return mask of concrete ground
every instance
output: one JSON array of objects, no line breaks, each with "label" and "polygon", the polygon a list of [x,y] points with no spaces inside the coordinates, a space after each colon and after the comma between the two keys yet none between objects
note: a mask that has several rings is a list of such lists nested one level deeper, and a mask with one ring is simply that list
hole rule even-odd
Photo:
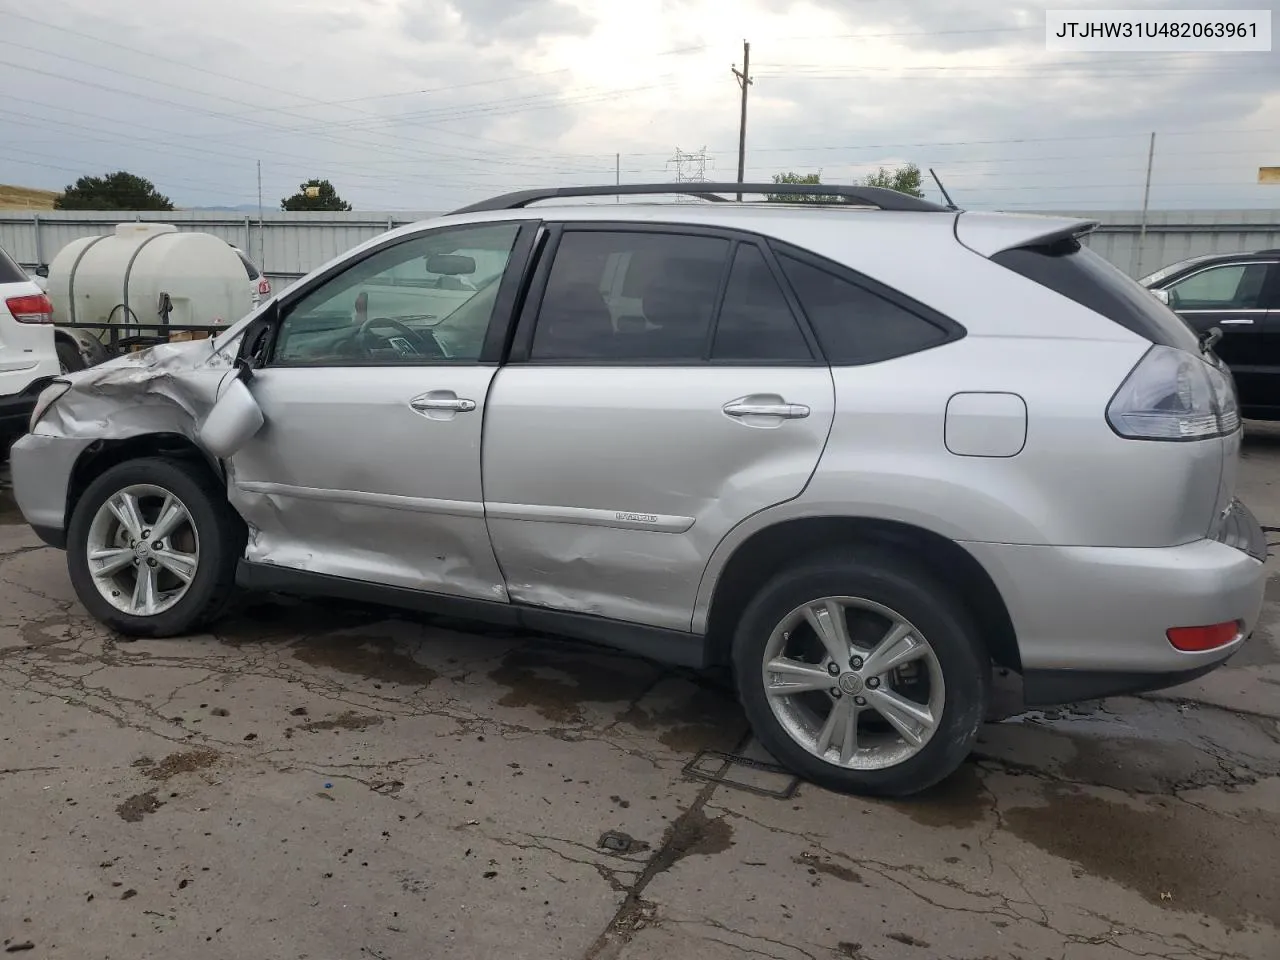
[{"label": "concrete ground", "polygon": [[[1185,689],[1018,716],[986,727],[972,761],[930,794],[910,802],[877,802],[835,795],[748,763],[727,764],[707,750],[752,752],[742,714],[716,680],[574,645],[341,605],[252,598],[214,633],[180,640],[122,642],[89,620],[74,599],[60,553],[38,545],[7,501],[0,503],[0,883],[0,950],[31,958],[626,958],[859,958],[863,960],[1130,960],[1137,957],[1274,960],[1280,956],[1280,611],[1272,600],[1259,633],[1228,667]],[[1248,443],[1242,493],[1265,525],[1280,528],[1280,429],[1257,428]]]}]

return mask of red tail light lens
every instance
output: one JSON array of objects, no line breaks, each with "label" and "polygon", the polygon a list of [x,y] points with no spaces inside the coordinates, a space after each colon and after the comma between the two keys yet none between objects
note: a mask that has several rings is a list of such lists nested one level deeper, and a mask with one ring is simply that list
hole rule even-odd
[{"label": "red tail light lens", "polygon": [[1231,643],[1240,635],[1243,625],[1237,620],[1213,625],[1203,626],[1170,628],[1167,632],[1168,640],[1176,649],[1187,652],[1200,652],[1216,649]]},{"label": "red tail light lens", "polygon": [[18,322],[33,324],[53,324],[53,307],[51,302],[45,294],[8,298],[5,302],[9,311]]}]

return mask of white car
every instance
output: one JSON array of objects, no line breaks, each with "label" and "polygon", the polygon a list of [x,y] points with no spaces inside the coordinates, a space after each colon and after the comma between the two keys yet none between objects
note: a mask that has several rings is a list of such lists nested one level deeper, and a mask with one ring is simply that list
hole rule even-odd
[{"label": "white car", "polygon": [[261,303],[271,295],[272,290],[270,282],[254,263],[241,249],[231,245],[232,250],[238,255],[245,267],[250,283],[250,291],[253,308],[257,308]]},{"label": "white car", "polygon": [[0,438],[6,450],[11,441],[24,433],[37,396],[60,372],[54,336],[52,304],[44,292],[4,250],[0,247]]}]

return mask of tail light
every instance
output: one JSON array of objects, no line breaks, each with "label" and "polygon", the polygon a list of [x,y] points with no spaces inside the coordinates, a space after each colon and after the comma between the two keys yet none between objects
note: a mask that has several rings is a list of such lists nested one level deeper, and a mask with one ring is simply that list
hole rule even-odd
[{"label": "tail light", "polygon": [[262,295],[269,295],[271,292],[271,286],[268,280],[264,277],[258,282],[258,292]]},{"label": "tail light", "polygon": [[1241,421],[1233,384],[1226,373],[1199,357],[1180,349],[1159,345],[1148,351],[1126,379],[1108,406],[1106,418],[1116,433],[1125,438],[1146,440],[1185,441],[1224,436],[1237,431]]},{"label": "tail light", "polygon": [[27,295],[9,298],[5,302],[8,310],[18,322],[30,324],[53,324],[53,306],[48,296],[42,293],[34,295]]}]

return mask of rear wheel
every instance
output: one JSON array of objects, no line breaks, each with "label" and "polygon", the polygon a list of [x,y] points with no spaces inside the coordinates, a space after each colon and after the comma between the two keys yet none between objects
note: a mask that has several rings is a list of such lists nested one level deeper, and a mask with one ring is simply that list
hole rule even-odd
[{"label": "rear wheel", "polygon": [[139,636],[169,636],[197,629],[221,613],[233,589],[235,567],[244,547],[244,527],[229,506],[219,485],[203,467],[173,460],[150,458],[130,461],[111,468],[91,484],[77,504],[68,531],[68,569],[78,597],[95,618],[123,634]]},{"label": "rear wheel", "polygon": [[60,372],[64,374],[86,369],[86,364],[78,349],[69,341],[59,338],[56,342],[56,351],[59,362]]},{"label": "rear wheel", "polygon": [[740,697],[757,738],[774,756],[799,775],[836,791],[901,797],[925,789],[953,772],[969,753],[986,710],[990,679],[990,662],[963,607],[943,585],[907,557],[879,546],[818,559],[775,576],[743,613],[734,641],[734,668]]}]

